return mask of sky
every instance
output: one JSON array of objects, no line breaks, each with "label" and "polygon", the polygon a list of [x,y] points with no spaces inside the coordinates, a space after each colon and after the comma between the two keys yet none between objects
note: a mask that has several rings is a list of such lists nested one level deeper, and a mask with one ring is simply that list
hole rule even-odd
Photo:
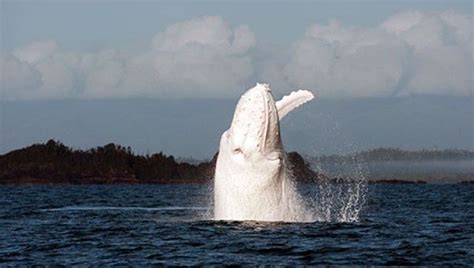
[{"label": "sky", "polygon": [[[171,99],[143,98],[127,98],[123,99],[57,100],[11,101],[2,104],[3,116],[0,149],[0,154],[36,143],[43,143],[53,138],[76,149],[87,149],[97,146],[102,146],[111,142],[131,147],[138,154],[149,154],[162,151],[175,156],[210,159],[218,149],[220,136],[229,126],[237,99]],[[410,150],[456,148],[474,150],[472,121],[473,117],[474,98],[447,96],[418,96],[414,97],[381,98],[317,99],[292,112],[283,118],[281,124],[281,135],[286,151],[297,151],[305,155],[342,154],[380,147],[396,147]]]},{"label": "sky", "polygon": [[412,10],[418,10],[424,12],[435,12],[451,10],[469,15],[472,11],[472,1],[444,1],[422,0],[410,1],[406,0],[392,1],[285,1],[115,1],[111,0],[101,1],[86,0],[46,1],[26,1],[22,0],[8,1],[2,0],[2,32],[4,36],[3,48],[12,49],[38,40],[55,39],[64,47],[82,50],[105,47],[123,47],[135,42],[147,42],[155,35],[175,23],[203,16],[221,16],[232,25],[248,25],[260,39],[287,45],[299,38],[312,23],[324,23],[335,19],[346,25],[369,27],[379,24],[389,17],[397,13]]},{"label": "sky", "polygon": [[[203,1],[76,1],[3,1],[0,12],[0,77],[2,108],[2,151],[44,139],[46,134],[63,139],[67,136],[57,123],[43,135],[31,135],[38,131],[32,115],[28,116],[29,109],[22,110],[11,107],[24,107],[24,102],[35,102],[38,114],[50,112],[51,102],[126,100],[144,99],[159,100],[198,100],[203,103],[208,99],[237,100],[242,93],[257,82],[269,82],[277,99],[297,88],[310,89],[322,102],[341,101],[356,103],[367,99],[374,103],[386,98],[397,104],[397,99],[416,98],[418,107],[403,104],[398,108],[425,115],[433,109],[432,117],[423,117],[425,123],[415,125],[406,118],[399,118],[400,126],[410,128],[409,133],[423,133],[431,146],[473,148],[473,139],[458,133],[460,126],[473,133],[473,110],[468,108],[473,98],[473,1]],[[453,132],[436,138],[431,132],[441,114],[449,114],[450,120],[456,120]],[[400,112],[377,106],[365,118],[367,127],[377,129],[375,114],[385,114],[389,118]],[[151,147],[154,151],[164,146],[170,152],[185,153],[176,141],[167,138]],[[57,121],[68,120],[67,116],[86,117],[86,103],[75,110],[59,111]],[[130,129],[127,138],[116,141],[135,144],[142,150],[147,150],[151,137],[138,141]],[[372,143],[355,139],[364,145],[361,149],[381,145],[406,146],[406,140],[392,137],[393,142]],[[93,145],[108,139],[106,132],[88,142],[78,139],[67,140],[74,146]],[[169,137],[190,127],[186,125],[171,126]],[[458,116],[447,110],[456,101],[462,103]],[[355,114],[364,114],[364,106],[348,104]],[[188,154],[208,155],[209,150],[197,147]],[[315,117],[331,110],[313,110]],[[351,126],[350,115],[339,120]],[[166,110],[164,116],[172,117],[175,111]],[[348,133],[357,132],[356,128],[347,128]],[[424,105],[434,99],[437,105]],[[440,104],[439,98],[450,100]],[[460,136],[461,143],[452,140]]]}]

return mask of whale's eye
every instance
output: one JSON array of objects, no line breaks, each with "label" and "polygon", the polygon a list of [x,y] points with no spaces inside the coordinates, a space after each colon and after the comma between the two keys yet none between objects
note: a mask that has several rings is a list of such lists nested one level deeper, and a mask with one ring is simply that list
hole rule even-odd
[{"label": "whale's eye", "polygon": [[234,150],[233,148],[233,153],[236,154],[241,154],[242,152],[243,151],[239,148],[235,148]]},{"label": "whale's eye", "polygon": [[271,152],[266,155],[266,157],[268,160],[277,161],[275,160],[282,161],[283,159],[283,157],[281,153],[279,152]]}]

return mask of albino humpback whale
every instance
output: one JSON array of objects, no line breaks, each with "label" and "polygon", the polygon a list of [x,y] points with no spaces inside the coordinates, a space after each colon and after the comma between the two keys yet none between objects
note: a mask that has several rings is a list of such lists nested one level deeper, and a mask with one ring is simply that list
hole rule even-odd
[{"label": "albino humpback whale", "polygon": [[294,92],[275,103],[269,85],[256,83],[258,84],[242,95],[236,107],[230,129],[222,133],[214,180],[214,217],[218,220],[226,220],[285,221],[309,221],[313,218],[306,210],[304,204],[295,190],[291,175],[286,167],[286,155],[281,141],[279,120],[292,110],[313,98],[313,94],[305,90],[299,90]]}]

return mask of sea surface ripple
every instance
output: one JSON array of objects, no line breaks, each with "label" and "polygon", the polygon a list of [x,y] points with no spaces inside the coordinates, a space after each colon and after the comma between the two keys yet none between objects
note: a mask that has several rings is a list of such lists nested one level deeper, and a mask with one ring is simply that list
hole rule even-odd
[{"label": "sea surface ripple", "polygon": [[87,265],[160,265],[247,264],[320,265],[363,264],[382,265],[456,265],[471,266],[474,262],[474,185],[369,185],[367,199],[359,222],[351,223],[324,222],[302,223],[229,222],[213,221],[211,217],[209,187],[204,185],[119,185],[115,186],[0,186],[0,265]]}]

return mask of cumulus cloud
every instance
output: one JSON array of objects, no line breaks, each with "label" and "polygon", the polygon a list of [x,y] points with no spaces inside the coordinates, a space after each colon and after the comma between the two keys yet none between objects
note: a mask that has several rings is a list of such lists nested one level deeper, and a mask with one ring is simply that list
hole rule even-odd
[{"label": "cumulus cloud", "polygon": [[251,29],[244,25],[233,27],[220,17],[211,16],[197,18],[173,24],[153,37],[146,48],[140,50],[128,49],[123,50],[109,49],[93,52],[78,52],[65,50],[52,40],[35,42],[2,54],[0,60],[2,98],[9,99],[96,98],[139,96],[170,97],[235,97],[258,80],[272,83],[273,87],[285,92],[295,88],[307,88],[327,97],[401,96],[416,94],[427,94],[472,95],[473,85],[473,36],[472,17],[451,11],[433,13],[413,11],[408,11],[393,15],[377,26],[364,28],[344,25],[335,20],[328,23],[311,25],[304,35],[287,48],[271,48],[257,44],[256,38]]},{"label": "cumulus cloud", "polygon": [[340,97],[365,96],[379,96],[425,94],[471,95],[473,88],[473,54],[472,17],[449,11],[438,13],[425,13],[411,11],[397,14],[389,18],[378,27],[366,28],[346,27],[335,21],[325,24],[316,24],[310,27],[302,38],[293,45],[288,61],[282,63],[281,72],[276,74],[285,77],[288,85],[313,89],[323,96]]},{"label": "cumulus cloud", "polygon": [[41,86],[41,74],[34,68],[27,63],[21,61],[15,57],[9,55],[5,55],[0,58],[0,79],[2,90],[2,98],[22,98],[26,96]]},{"label": "cumulus cloud", "polygon": [[154,58],[153,67],[161,88],[165,88],[169,91],[167,95],[182,96],[231,96],[240,91],[246,86],[254,72],[252,61],[248,53],[251,48],[255,46],[255,37],[248,27],[242,26],[232,29],[221,17],[205,17],[171,25],[165,32],[158,34],[153,40],[152,45],[153,49],[152,53]]},{"label": "cumulus cloud", "polygon": [[256,44],[254,33],[246,26],[232,27],[219,17],[202,17],[172,25],[152,39],[148,48],[138,52],[130,50],[121,51],[112,49],[89,53],[80,53],[63,50],[56,42],[51,40],[35,42],[2,55],[1,59],[2,77],[2,97],[7,99],[68,98],[97,98],[139,96],[178,97],[214,97],[233,96],[247,86],[254,73],[252,59],[249,52]]}]

